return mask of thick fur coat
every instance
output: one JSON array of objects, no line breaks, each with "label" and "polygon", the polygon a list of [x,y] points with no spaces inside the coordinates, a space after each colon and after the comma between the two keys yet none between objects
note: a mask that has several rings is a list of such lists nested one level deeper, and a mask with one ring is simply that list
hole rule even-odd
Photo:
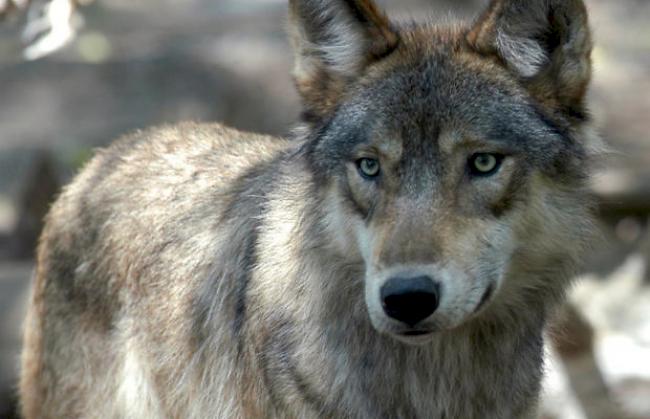
[{"label": "thick fur coat", "polygon": [[[580,0],[496,0],[473,25],[392,24],[370,0],[290,0],[291,35],[296,53],[295,81],[304,101],[304,119],[290,140],[238,132],[222,126],[190,123],[138,132],[99,152],[52,206],[39,248],[35,282],[26,328],[20,391],[25,418],[534,418],[543,362],[543,330],[547,317],[559,303],[592,228],[589,199],[585,186],[596,141],[589,133],[590,121],[584,101],[589,80],[591,44],[585,7]],[[436,288],[406,294],[427,299],[409,301],[427,311],[411,322],[412,308],[393,305],[387,283],[422,277]]]}]

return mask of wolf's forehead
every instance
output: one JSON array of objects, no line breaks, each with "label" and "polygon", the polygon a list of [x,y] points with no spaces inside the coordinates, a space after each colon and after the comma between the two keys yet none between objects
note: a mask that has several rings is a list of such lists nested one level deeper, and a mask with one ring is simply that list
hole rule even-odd
[{"label": "wolf's forehead", "polygon": [[438,140],[443,138],[447,145],[469,139],[478,142],[496,143],[511,149],[534,152],[563,141],[561,129],[542,114],[520,87],[489,74],[482,74],[480,70],[467,68],[446,58],[432,57],[415,65],[396,67],[375,82],[364,96],[363,105],[367,110],[367,116],[377,136],[390,135],[394,141],[400,141],[406,149],[412,149],[414,155],[439,147]]}]

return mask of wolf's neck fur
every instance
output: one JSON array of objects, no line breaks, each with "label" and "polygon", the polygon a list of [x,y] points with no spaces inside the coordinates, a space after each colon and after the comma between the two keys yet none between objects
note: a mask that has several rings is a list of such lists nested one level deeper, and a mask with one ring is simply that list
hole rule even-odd
[{"label": "wolf's neck fur", "polygon": [[[274,281],[277,289],[257,294],[253,285],[252,297],[262,309],[251,321],[264,322],[269,333],[255,343],[262,360],[256,364],[266,378],[270,403],[281,411],[294,410],[296,417],[343,417],[366,418],[391,417],[443,417],[447,418],[526,417],[538,393],[543,355],[542,331],[544,323],[543,310],[528,310],[520,315],[493,316],[488,320],[474,320],[455,330],[442,332],[425,346],[410,346],[378,333],[371,325],[363,297],[363,266],[360,260],[335,250],[324,226],[324,202],[306,199],[296,182],[293,198],[283,197],[282,201],[270,199],[264,228],[258,240],[275,240],[274,250],[260,255],[256,274],[267,277],[262,281]],[[277,302],[267,296],[274,293],[278,295]],[[517,394],[510,393],[511,387],[519,389]]]}]

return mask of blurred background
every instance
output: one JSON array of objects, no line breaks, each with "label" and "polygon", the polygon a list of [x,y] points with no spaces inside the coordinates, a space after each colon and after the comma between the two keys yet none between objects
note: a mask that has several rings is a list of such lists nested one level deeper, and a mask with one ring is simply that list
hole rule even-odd
[{"label": "blurred background", "polygon": [[[15,418],[15,388],[25,300],[29,285],[35,244],[43,216],[60,186],[68,181],[97,148],[130,131],[152,125],[186,120],[223,122],[236,128],[280,135],[287,133],[298,116],[299,104],[289,75],[292,59],[285,33],[286,0],[100,0],[71,11],[70,0],[55,0],[45,14],[36,0],[29,17],[16,9],[26,0],[0,0],[0,51],[0,418]],[[650,0],[587,0],[595,36],[595,76],[591,94],[593,114],[600,132],[614,151],[593,182],[604,233],[571,295],[571,302],[549,330],[548,362],[542,406],[544,419],[650,418],[650,234],[648,227],[650,212]],[[429,17],[446,21],[450,15],[471,18],[486,2],[481,0],[387,0],[378,1],[398,19]]]}]

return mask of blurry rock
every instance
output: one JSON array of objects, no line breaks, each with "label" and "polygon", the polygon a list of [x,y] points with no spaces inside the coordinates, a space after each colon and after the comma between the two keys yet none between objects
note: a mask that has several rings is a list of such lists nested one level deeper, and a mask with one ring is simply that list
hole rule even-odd
[{"label": "blurry rock", "polygon": [[636,378],[632,378],[630,379],[624,380],[614,387],[613,390],[618,399],[622,400],[632,413],[634,416],[629,418],[637,419],[650,419],[650,381]]},{"label": "blurry rock", "polygon": [[[580,391],[586,396],[591,393],[589,404],[593,407],[592,417],[598,417],[599,412],[609,412],[611,419],[626,418],[650,418],[649,404],[639,403],[650,396],[650,352],[650,289],[643,283],[643,275],[647,266],[644,256],[637,253],[629,256],[606,279],[591,275],[582,278],[571,294],[571,300],[582,318],[579,322],[588,321],[594,330],[593,341],[593,348],[590,355],[572,359],[563,357],[573,383],[580,380],[574,387],[580,396]],[[615,410],[611,413],[612,404],[608,403],[609,396],[602,395],[598,398],[597,393],[602,393],[602,381],[606,382],[607,392],[625,410],[626,415]],[[635,382],[636,395],[627,393],[625,383]],[[602,378],[594,376],[595,363],[602,374]]]},{"label": "blurry rock", "polygon": [[594,347],[594,331],[592,326],[572,303],[567,303],[554,322],[553,329],[550,333],[556,352],[561,358],[571,386],[583,411],[588,419],[621,419],[625,417],[621,410],[612,397],[596,359]]}]

